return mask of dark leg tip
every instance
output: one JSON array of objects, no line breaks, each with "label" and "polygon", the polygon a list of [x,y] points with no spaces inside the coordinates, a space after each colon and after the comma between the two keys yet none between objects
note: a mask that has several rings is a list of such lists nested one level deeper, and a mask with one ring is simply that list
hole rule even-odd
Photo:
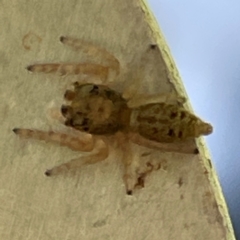
[{"label": "dark leg tip", "polygon": [[11,130],[16,134],[18,133],[19,129],[20,128],[15,128]]},{"label": "dark leg tip", "polygon": [[33,67],[33,65],[30,65],[25,68],[29,71],[32,71]]},{"label": "dark leg tip", "polygon": [[73,127],[73,120],[72,119],[68,119],[63,123],[67,126]]},{"label": "dark leg tip", "polygon": [[79,82],[77,81],[73,83],[73,86],[76,88],[80,86]]},{"label": "dark leg tip", "polygon": [[63,116],[66,116],[69,110],[69,107],[65,105],[62,105],[61,108],[61,112]]},{"label": "dark leg tip", "polygon": [[199,154],[199,151],[197,147],[194,151],[194,154]]},{"label": "dark leg tip", "polygon": [[150,49],[156,49],[157,48],[157,44],[150,44]]},{"label": "dark leg tip", "polygon": [[127,190],[127,195],[132,195],[132,190]]},{"label": "dark leg tip", "polygon": [[49,177],[50,175],[51,177],[51,170],[47,170],[45,173],[45,175]]},{"label": "dark leg tip", "polygon": [[62,36],[59,38],[60,42],[65,42],[63,41],[67,38],[63,36]]}]

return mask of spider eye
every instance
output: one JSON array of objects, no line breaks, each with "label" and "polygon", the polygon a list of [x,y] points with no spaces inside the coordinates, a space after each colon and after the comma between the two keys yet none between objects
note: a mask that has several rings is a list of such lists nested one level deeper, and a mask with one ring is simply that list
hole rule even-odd
[{"label": "spider eye", "polygon": [[99,94],[99,87],[97,85],[93,85],[93,87],[91,91],[90,89],[90,93]]},{"label": "spider eye", "polygon": [[67,117],[68,113],[71,111],[71,107],[66,105],[62,105],[61,108],[61,112],[64,117]]},{"label": "spider eye", "polygon": [[88,118],[84,118],[82,122],[82,125],[87,125],[89,121],[89,119]]},{"label": "spider eye", "polygon": [[169,129],[168,134],[170,137],[174,136],[174,130],[173,129]]},{"label": "spider eye", "polygon": [[71,119],[69,119],[65,121],[65,125],[68,126],[73,126],[73,120]]},{"label": "spider eye", "polygon": [[87,118],[83,118],[82,122],[80,123],[82,124],[77,124],[77,125],[82,127],[80,128],[87,132],[89,129],[89,119]]},{"label": "spider eye", "polygon": [[65,95],[64,93],[64,97],[66,100],[70,100],[69,101],[74,99],[76,94],[75,93],[75,92],[70,90],[66,90]]},{"label": "spider eye", "polygon": [[106,91],[105,89],[105,93],[107,97],[107,98],[111,98],[114,94],[113,95],[113,91],[107,89]]},{"label": "spider eye", "polygon": [[76,88],[80,86],[79,81],[78,83],[77,81],[73,83],[73,86]]},{"label": "spider eye", "polygon": [[176,118],[178,114],[176,113],[178,112],[172,112],[170,116],[171,120],[172,119]]},{"label": "spider eye", "polygon": [[181,119],[184,119],[186,116],[185,112],[183,110],[181,113],[181,117],[180,115]]}]

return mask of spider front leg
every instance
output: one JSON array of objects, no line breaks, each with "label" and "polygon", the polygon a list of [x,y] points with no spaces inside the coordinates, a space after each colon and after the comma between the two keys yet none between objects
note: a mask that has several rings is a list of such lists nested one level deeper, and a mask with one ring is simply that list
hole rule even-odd
[{"label": "spider front leg", "polygon": [[186,102],[186,98],[183,96],[177,96],[177,94],[175,93],[170,93],[154,94],[150,95],[144,94],[136,94],[132,88],[130,86],[130,88],[125,90],[123,94],[123,98],[127,100],[129,102],[127,103],[129,108],[137,108],[137,107],[149,104],[156,103],[176,104],[178,103],[182,104]]}]

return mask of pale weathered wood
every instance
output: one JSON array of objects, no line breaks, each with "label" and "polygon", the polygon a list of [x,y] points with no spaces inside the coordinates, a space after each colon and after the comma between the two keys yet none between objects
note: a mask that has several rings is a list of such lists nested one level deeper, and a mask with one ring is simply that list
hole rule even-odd
[{"label": "pale weathered wood", "polygon": [[[122,178],[122,167],[119,161],[119,153],[112,150],[111,157],[106,161],[80,170],[76,176],[50,178],[46,178],[43,173],[48,168],[78,156],[78,153],[55,145],[47,145],[41,142],[18,140],[11,130],[15,127],[32,127],[40,129],[56,129],[66,131],[65,127],[47,117],[47,110],[50,105],[60,106],[66,86],[77,79],[76,77],[62,77],[39,74],[29,74],[24,68],[34,62],[81,61],[84,57],[59,43],[60,35],[68,35],[90,41],[106,48],[118,58],[121,64],[121,72],[118,78],[119,88],[134,83],[139,93],[150,93],[169,92],[175,90],[184,94],[183,87],[167,46],[155,22],[145,4],[140,0],[71,0],[67,1],[57,0],[45,0],[37,1],[15,0],[9,1],[3,0],[1,4],[0,13],[1,32],[0,45],[0,66],[1,70],[0,93],[0,113],[1,125],[0,148],[0,239],[8,240],[29,239],[65,239],[103,239],[127,240],[138,239],[146,240],[169,239],[191,239],[205,240],[234,239],[233,232],[226,206],[216,175],[210,164],[209,155],[205,146],[201,142],[201,156],[164,153],[134,146],[136,158],[143,153],[153,152],[151,155],[145,154],[145,158],[152,157],[161,163],[161,169],[148,177],[145,188],[135,192],[134,196],[126,196]],[[149,50],[149,44],[156,44],[160,46]]]}]

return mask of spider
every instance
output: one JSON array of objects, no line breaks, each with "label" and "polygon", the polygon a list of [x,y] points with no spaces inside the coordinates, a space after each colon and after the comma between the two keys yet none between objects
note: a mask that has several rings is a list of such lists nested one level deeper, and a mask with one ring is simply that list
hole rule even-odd
[{"label": "spider", "polygon": [[75,39],[70,37],[59,37],[62,43],[91,56],[97,56],[102,58],[102,64],[84,63],[56,63],[36,64],[28,66],[27,70],[32,72],[59,73],[63,75],[76,74],[82,74],[90,76],[98,76],[102,80],[102,84],[87,83],[82,81],[78,81],[73,84],[73,90],[67,89],[64,96],[67,103],[61,106],[61,114],[64,119],[64,124],[77,132],[79,136],[51,131],[47,132],[35,129],[14,128],[13,132],[19,136],[25,138],[32,138],[56,143],[76,151],[87,152],[91,152],[87,157],[86,155],[54,167],[45,172],[46,176],[54,176],[86,165],[93,164],[106,159],[109,154],[109,147],[115,141],[114,148],[118,148],[123,151],[122,160],[124,167],[123,179],[125,184],[127,194],[130,196],[137,187],[143,187],[146,175],[156,168],[148,161],[142,169],[133,162],[133,153],[131,150],[131,142],[143,146],[153,149],[158,149],[169,152],[177,152],[185,154],[198,154],[198,150],[195,145],[190,143],[194,138],[212,133],[213,128],[210,124],[204,122],[190,112],[184,109],[183,105],[185,98],[172,93],[168,94],[143,95],[136,96],[126,91],[121,94],[110,87],[110,77],[116,77],[120,71],[120,65],[118,60],[106,50],[79,39]]}]

